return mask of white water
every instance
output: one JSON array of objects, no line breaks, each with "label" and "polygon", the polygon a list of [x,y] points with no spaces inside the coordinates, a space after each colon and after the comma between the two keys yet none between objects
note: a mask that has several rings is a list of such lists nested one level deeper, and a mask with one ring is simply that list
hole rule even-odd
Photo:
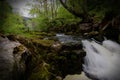
[{"label": "white water", "polygon": [[81,37],[79,36],[66,35],[62,33],[58,33],[60,34],[56,34],[56,38],[62,43],[66,44],[68,43],[71,44],[69,43],[74,44],[79,44],[81,41]]},{"label": "white water", "polygon": [[120,45],[117,43],[110,40],[106,40],[102,42],[102,45],[99,44],[93,41],[83,40],[82,43],[84,47],[85,52],[86,50],[86,55],[84,59],[85,62],[83,66],[84,72],[88,74],[90,76],[95,79],[104,80],[120,80]]}]

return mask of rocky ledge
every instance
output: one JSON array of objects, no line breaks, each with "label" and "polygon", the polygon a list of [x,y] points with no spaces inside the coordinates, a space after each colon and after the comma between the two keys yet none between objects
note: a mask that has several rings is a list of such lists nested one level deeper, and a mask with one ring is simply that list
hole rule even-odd
[{"label": "rocky ledge", "polygon": [[11,41],[6,37],[0,36],[0,80],[21,80],[21,78],[24,79],[25,69],[26,71],[26,66],[25,61],[26,63],[27,59],[30,55],[30,53],[27,48],[17,41]]},{"label": "rocky ledge", "polygon": [[40,80],[61,80],[67,76],[68,75],[81,74],[82,70],[83,59],[85,55],[85,53],[82,49],[82,47],[81,43],[77,44],[66,43],[62,43],[58,40],[41,39],[31,38],[31,39],[19,36],[9,35],[6,37],[4,36],[0,37],[0,53],[0,72],[1,80]]}]

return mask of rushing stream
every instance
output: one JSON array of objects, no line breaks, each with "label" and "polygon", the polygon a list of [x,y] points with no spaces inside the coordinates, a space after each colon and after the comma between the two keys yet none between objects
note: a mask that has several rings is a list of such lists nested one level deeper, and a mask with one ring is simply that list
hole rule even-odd
[{"label": "rushing stream", "polygon": [[[82,42],[82,43],[84,50],[86,53],[86,55],[84,59],[83,70],[87,75],[88,76],[94,80],[120,80],[120,75],[119,77],[120,71],[120,45],[117,43],[113,41],[109,40],[104,40],[101,44],[96,42],[92,40],[91,41],[89,40],[82,40],[82,38],[83,37],[78,36],[74,36],[62,34],[56,34],[56,36],[60,42],[65,44],[69,43],[70,44],[75,44],[73,45],[81,43],[81,40]],[[88,79],[84,77],[84,79],[80,77],[82,76],[80,75],[69,75],[63,80],[79,80],[83,79],[84,80],[88,80]]]},{"label": "rushing stream", "polygon": [[110,40],[105,40],[101,43],[103,44],[99,44],[94,41],[83,40],[82,42],[84,47],[84,49],[86,52],[87,53],[84,60],[85,64],[84,62],[83,68],[85,72],[86,73],[91,77],[98,80],[120,80],[120,75],[119,77],[120,71],[119,67],[120,69],[120,45],[117,43]]},{"label": "rushing stream", "polygon": [[[76,36],[61,34],[56,34],[55,38],[57,38],[59,42],[61,42],[63,51],[60,52],[58,56],[60,57],[61,55],[66,55],[68,56],[61,56],[67,58],[66,59],[66,61],[61,62],[62,64],[59,63],[59,65],[65,65],[61,68],[61,66],[59,67],[61,71],[62,70],[65,76],[66,77],[62,80],[100,80],[120,80],[120,75],[119,77],[120,71],[120,45],[117,43],[113,41],[109,40],[105,40],[101,43],[99,43],[91,39],[92,40],[82,40],[84,39],[80,36]],[[27,49],[28,48],[21,47],[22,48],[19,47],[21,45],[22,46],[19,42],[15,41],[11,41],[7,38],[4,38],[0,37],[0,72],[1,70],[0,76],[0,80],[18,80],[19,75],[21,77],[24,73],[25,67],[22,67],[26,65],[24,63],[26,59],[24,61],[24,56],[26,57],[30,57],[26,55],[29,54],[30,56],[30,54]],[[81,50],[86,52],[86,56],[80,57],[82,56],[81,51]],[[23,48],[24,49],[19,51],[14,54],[14,51],[19,48],[22,49]],[[72,59],[71,54],[78,57],[74,58],[76,59]],[[81,61],[84,57],[84,65]],[[23,60],[23,61],[24,62],[20,62],[20,60]],[[76,73],[77,71],[81,73]],[[79,68],[83,68],[84,69],[81,69]],[[60,62],[62,60],[61,58]],[[73,74],[68,74],[71,73]],[[83,64],[83,66],[81,65]],[[13,79],[14,78],[16,79]]]},{"label": "rushing stream", "polygon": [[67,35],[60,33],[62,34],[56,34],[56,36],[55,36],[61,43],[66,44],[74,44],[72,45],[76,44],[79,44],[81,41],[82,37],[81,36],[77,36]]}]

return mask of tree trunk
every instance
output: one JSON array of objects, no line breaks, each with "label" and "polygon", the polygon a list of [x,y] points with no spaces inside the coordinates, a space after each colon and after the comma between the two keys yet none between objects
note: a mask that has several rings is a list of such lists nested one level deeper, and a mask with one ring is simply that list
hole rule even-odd
[{"label": "tree trunk", "polygon": [[79,13],[74,10],[73,9],[68,7],[63,1],[64,0],[60,0],[60,2],[63,6],[63,7],[69,11],[71,13],[77,17],[78,17],[82,18],[82,22],[91,22],[91,19],[89,15],[86,10],[87,9],[84,9],[85,8],[87,7],[84,7],[83,6],[84,11],[83,13]]}]

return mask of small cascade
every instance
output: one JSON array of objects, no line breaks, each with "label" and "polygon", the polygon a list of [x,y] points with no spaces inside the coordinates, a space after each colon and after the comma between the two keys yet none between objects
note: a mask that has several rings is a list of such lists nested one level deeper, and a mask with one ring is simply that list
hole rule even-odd
[{"label": "small cascade", "polygon": [[75,36],[71,35],[66,35],[62,33],[60,34],[56,34],[56,36],[55,36],[61,43],[66,44],[74,44],[72,45],[79,44],[81,41],[82,37],[81,36],[77,36],[73,35]]},{"label": "small cascade", "polygon": [[98,44],[97,42],[93,41],[86,40],[82,40],[83,48],[84,46],[84,50],[86,53],[86,57],[85,55],[83,69],[86,74],[90,77],[96,80],[98,79],[99,80],[120,80],[120,75],[119,77],[120,71],[120,46],[119,44],[115,42],[110,40],[106,40],[101,43],[103,44]]}]

